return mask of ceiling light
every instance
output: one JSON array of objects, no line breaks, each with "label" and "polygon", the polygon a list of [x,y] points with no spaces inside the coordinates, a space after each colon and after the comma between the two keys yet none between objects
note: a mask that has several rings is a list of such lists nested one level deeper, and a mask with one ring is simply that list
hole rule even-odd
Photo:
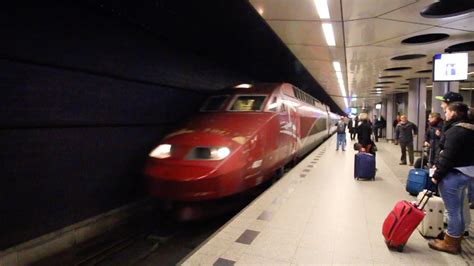
[{"label": "ceiling light", "polygon": [[234,87],[235,88],[250,88],[253,86],[250,84],[240,84]]},{"label": "ceiling light", "polygon": [[474,90],[474,88],[460,88],[460,90]]},{"label": "ceiling light", "polygon": [[342,73],[340,72],[336,72],[337,79],[339,79],[343,80]]},{"label": "ceiling light", "polygon": [[317,10],[318,14],[321,20],[322,19],[329,19],[330,17],[327,1],[328,0],[314,0]]},{"label": "ceiling light", "polygon": [[333,66],[336,72],[341,72],[341,67],[339,62],[335,61],[333,62]]},{"label": "ceiling light", "polygon": [[469,72],[468,75],[474,75],[474,72]]},{"label": "ceiling light", "polygon": [[260,15],[263,16],[264,10],[263,8],[258,8],[257,10]]},{"label": "ceiling light", "polygon": [[432,85],[427,85],[426,88],[432,88],[434,86]]},{"label": "ceiling light", "polygon": [[326,41],[329,46],[335,46],[335,39],[333,31],[333,28],[331,23],[323,23],[322,25],[324,34]]}]

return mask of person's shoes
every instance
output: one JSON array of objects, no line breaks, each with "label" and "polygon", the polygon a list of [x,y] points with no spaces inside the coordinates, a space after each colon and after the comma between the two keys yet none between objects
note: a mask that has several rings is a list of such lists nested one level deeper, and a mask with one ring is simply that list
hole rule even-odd
[{"label": "person's shoes", "polygon": [[338,151],[338,149],[335,150]]},{"label": "person's shoes", "polygon": [[400,162],[399,165],[406,165],[408,163],[404,162]]},{"label": "person's shoes", "polygon": [[433,240],[428,243],[429,247],[436,250],[445,252],[453,254],[459,254],[461,251],[461,244],[462,238],[460,237],[457,238],[449,236],[448,234],[445,234],[444,240],[435,239]]},{"label": "person's shoes", "polygon": [[468,237],[470,235],[469,232],[470,231],[465,231],[464,234],[465,237]]},{"label": "person's shoes", "polygon": [[413,166],[413,163],[410,163],[409,166]]}]

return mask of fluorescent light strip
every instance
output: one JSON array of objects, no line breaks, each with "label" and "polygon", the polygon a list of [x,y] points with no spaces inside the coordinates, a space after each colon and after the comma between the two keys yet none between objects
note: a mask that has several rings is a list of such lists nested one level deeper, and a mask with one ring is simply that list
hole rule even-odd
[{"label": "fluorescent light strip", "polygon": [[327,0],[314,0],[314,2],[316,6],[318,14],[320,18],[321,19],[330,19],[330,15],[328,7]]},{"label": "fluorescent light strip", "polygon": [[335,46],[335,38],[334,36],[332,24],[328,23],[323,23],[322,26],[326,41],[329,46]]},{"label": "fluorescent light strip", "polygon": [[336,72],[341,72],[341,67],[339,62],[335,61],[333,62],[333,66]]},{"label": "fluorescent light strip", "polygon": [[339,80],[343,80],[342,73],[340,72],[336,72],[337,79]]}]

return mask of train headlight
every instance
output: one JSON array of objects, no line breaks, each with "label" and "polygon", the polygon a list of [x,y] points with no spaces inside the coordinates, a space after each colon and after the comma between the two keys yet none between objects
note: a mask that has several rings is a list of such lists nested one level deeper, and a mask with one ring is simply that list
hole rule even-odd
[{"label": "train headlight", "polygon": [[211,157],[216,159],[219,160],[226,158],[230,153],[230,149],[226,147],[218,147],[220,148],[211,149]]},{"label": "train headlight", "polygon": [[161,159],[167,158],[171,156],[171,145],[169,144],[162,144],[157,147],[151,152],[150,152],[149,156],[152,157],[156,158]]},{"label": "train headlight", "polygon": [[227,157],[230,153],[230,149],[226,147],[195,147],[191,151],[186,158],[186,159],[191,160],[221,160]]}]

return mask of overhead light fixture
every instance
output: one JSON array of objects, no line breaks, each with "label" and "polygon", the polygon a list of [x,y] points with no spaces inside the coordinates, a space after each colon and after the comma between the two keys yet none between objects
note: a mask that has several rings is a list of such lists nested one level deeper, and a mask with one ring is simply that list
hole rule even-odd
[{"label": "overhead light fixture", "polygon": [[260,7],[261,8],[257,8],[258,13],[259,13],[262,17],[264,13],[264,9]]},{"label": "overhead light fixture", "polygon": [[469,72],[468,75],[474,75],[474,72]]},{"label": "overhead light fixture", "polygon": [[342,80],[343,79],[342,74],[340,71],[335,73],[337,74],[336,75],[338,80],[341,79]]},{"label": "overhead light fixture", "polygon": [[460,90],[474,90],[474,88],[460,88]]},{"label": "overhead light fixture", "polygon": [[250,84],[240,84],[234,87],[235,88],[250,88],[253,86]]},{"label": "overhead light fixture", "polygon": [[329,19],[330,17],[329,9],[328,8],[327,0],[314,0],[317,10],[318,14],[321,20],[322,19]]},{"label": "overhead light fixture", "polygon": [[333,66],[336,72],[341,72],[341,67],[339,62],[335,61],[333,62]]},{"label": "overhead light fixture", "polygon": [[335,39],[332,24],[330,23],[323,23],[322,26],[324,34],[326,41],[329,46],[335,46]]},{"label": "overhead light fixture", "polygon": [[434,86],[432,85],[427,85],[426,88],[432,88]]}]

